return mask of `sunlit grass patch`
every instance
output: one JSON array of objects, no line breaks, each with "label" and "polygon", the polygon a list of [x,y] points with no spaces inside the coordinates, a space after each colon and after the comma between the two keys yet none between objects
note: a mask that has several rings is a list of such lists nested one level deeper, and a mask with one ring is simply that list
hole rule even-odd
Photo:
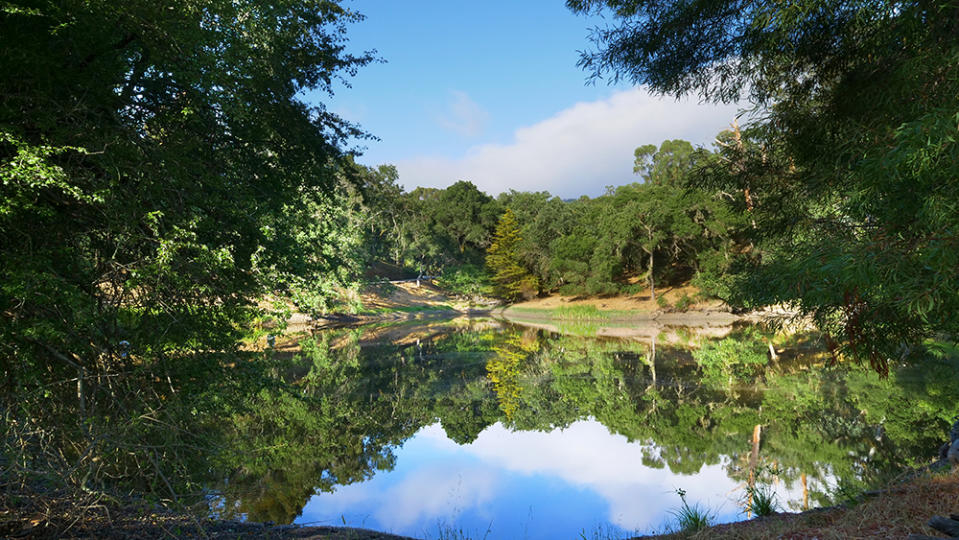
[{"label": "sunlit grass patch", "polygon": [[363,311],[359,314],[366,315],[376,315],[394,313],[416,313],[438,311],[455,311],[455,308],[447,304],[437,304],[435,305],[398,306],[381,307]]},{"label": "sunlit grass patch", "polygon": [[552,318],[569,320],[584,319],[590,320],[605,319],[607,316],[595,306],[591,305],[574,305],[570,306],[563,306],[555,309],[552,314]]},{"label": "sunlit grass patch", "polygon": [[548,318],[555,321],[607,321],[617,319],[627,319],[636,316],[636,312],[625,310],[603,310],[591,305],[572,305],[553,308],[510,307],[509,312],[519,315],[524,315],[542,318]]}]

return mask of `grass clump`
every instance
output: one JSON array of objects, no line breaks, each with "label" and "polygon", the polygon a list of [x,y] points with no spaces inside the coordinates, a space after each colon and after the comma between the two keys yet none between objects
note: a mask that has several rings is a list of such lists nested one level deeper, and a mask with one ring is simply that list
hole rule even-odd
[{"label": "grass clump", "polygon": [[746,498],[744,506],[747,511],[758,517],[762,517],[771,515],[775,513],[778,507],[778,503],[774,490],[769,486],[751,486],[746,488]]},{"label": "grass clump", "polygon": [[682,506],[670,512],[676,519],[680,531],[684,533],[694,533],[711,526],[714,516],[711,512],[703,508],[698,504],[690,505],[686,499],[686,491],[682,489],[677,489],[676,492],[680,497],[682,502]]},{"label": "grass clump", "polygon": [[687,294],[683,293],[681,297],[676,301],[674,305],[674,309],[678,311],[684,312],[695,303],[695,300]]}]

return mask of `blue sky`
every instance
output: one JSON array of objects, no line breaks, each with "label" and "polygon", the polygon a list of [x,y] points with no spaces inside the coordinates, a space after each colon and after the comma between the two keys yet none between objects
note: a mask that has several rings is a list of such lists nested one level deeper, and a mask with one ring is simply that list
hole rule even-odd
[{"label": "blue sky", "polygon": [[381,139],[368,142],[360,162],[369,165],[394,163],[407,190],[419,185],[443,187],[463,178],[494,195],[507,189],[546,190],[564,197],[601,194],[605,186],[631,182],[632,148],[670,138],[684,138],[704,145],[735,116],[736,107],[701,106],[693,101],[660,100],[628,85],[586,84],[586,73],[576,66],[578,51],[588,48],[588,29],[604,20],[573,15],[560,0],[489,1],[476,3],[424,0],[364,0],[345,3],[368,18],[348,28],[352,51],[374,49],[385,62],[364,67],[350,82],[351,88],[337,87],[333,99],[321,94],[308,97],[325,103],[327,107]]}]

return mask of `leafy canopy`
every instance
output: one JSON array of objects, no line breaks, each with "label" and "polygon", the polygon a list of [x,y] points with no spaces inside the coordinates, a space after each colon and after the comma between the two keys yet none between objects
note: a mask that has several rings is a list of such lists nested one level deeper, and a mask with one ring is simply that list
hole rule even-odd
[{"label": "leafy canopy", "polygon": [[898,359],[928,336],[958,334],[959,322],[954,315],[959,305],[959,183],[959,132],[959,42],[959,6],[954,2],[893,1],[881,2],[803,0],[789,3],[752,0],[710,1],[569,0],[566,5],[578,12],[609,10],[617,23],[593,33],[595,48],[582,56],[581,64],[597,77],[610,74],[671,94],[697,93],[711,100],[730,101],[746,96],[756,108],[758,119],[723,143],[719,161],[708,167],[707,183],[737,198],[752,215],[751,248],[740,261],[740,281],[731,290],[732,300],[747,307],[786,302],[811,315],[832,338],[836,351],[867,360],[883,374],[889,359]]}]

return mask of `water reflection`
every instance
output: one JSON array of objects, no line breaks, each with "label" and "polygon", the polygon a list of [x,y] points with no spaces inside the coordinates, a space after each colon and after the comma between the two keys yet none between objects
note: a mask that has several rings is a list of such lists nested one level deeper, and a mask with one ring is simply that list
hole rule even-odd
[{"label": "water reflection", "polygon": [[730,520],[739,512],[735,502],[736,482],[727,476],[722,466],[707,466],[692,476],[675,476],[667,470],[641,466],[642,447],[610,432],[601,423],[592,420],[576,422],[565,429],[548,432],[516,432],[498,423],[486,429],[470,444],[460,445],[448,439],[438,423],[423,429],[398,452],[398,469],[365,482],[312,498],[299,521],[337,522],[342,515],[362,518],[365,526],[416,536],[436,536],[437,524],[452,523],[468,531],[490,530],[490,538],[542,538],[575,537],[577,532],[608,522],[624,533],[657,525],[678,502],[673,490],[682,488],[690,492],[690,499],[704,503]]},{"label": "water reflection", "polygon": [[239,514],[255,520],[339,523],[390,530],[412,536],[435,536],[442,523],[483,538],[573,537],[607,522],[622,533],[659,527],[680,502],[674,491],[679,488],[726,520],[744,517],[737,505],[748,484],[770,485],[788,510],[830,502],[838,489],[859,486],[927,458],[944,432],[959,391],[954,363],[942,360],[896,370],[887,381],[858,369],[825,370],[815,336],[775,337],[780,353],[774,361],[768,355],[771,336],[755,328],[741,328],[721,339],[675,331],[653,351],[649,340],[575,336],[485,320],[466,324],[372,328],[325,332],[306,342],[300,354],[277,359],[276,386],[259,393],[257,409],[235,416],[235,439],[223,459],[233,472],[220,488],[223,514]]}]

